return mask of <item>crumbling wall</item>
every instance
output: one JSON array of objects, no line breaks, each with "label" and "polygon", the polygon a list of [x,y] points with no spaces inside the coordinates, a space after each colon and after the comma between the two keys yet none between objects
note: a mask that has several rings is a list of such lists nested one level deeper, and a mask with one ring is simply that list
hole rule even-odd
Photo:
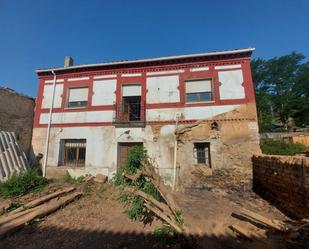
[{"label": "crumbling wall", "polygon": [[28,157],[31,150],[31,143],[33,122],[35,101],[31,98],[18,93],[10,89],[0,87],[0,130],[14,132],[16,136],[19,145]]},{"label": "crumbling wall", "polygon": [[256,155],[252,157],[253,167],[253,187],[254,191],[272,202],[289,215],[300,218],[309,217],[309,158],[292,156],[278,156]]},{"label": "crumbling wall", "polygon": [[197,165],[195,162],[193,149],[196,142],[205,142],[210,143],[211,171],[223,169],[233,171],[237,170],[240,174],[249,174],[251,171],[251,158],[253,154],[260,153],[258,127],[256,119],[255,103],[249,103],[240,107],[233,111],[222,114],[203,121],[195,127],[193,127],[186,132],[178,136],[179,141],[178,143],[177,162],[180,166],[179,179],[179,185],[184,187],[194,185],[195,181],[193,174],[202,165]]}]

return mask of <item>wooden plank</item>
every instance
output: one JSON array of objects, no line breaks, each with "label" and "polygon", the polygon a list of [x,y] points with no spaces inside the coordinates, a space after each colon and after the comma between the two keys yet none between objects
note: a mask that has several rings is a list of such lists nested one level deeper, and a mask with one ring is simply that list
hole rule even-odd
[{"label": "wooden plank", "polygon": [[32,208],[50,200],[63,194],[71,192],[75,190],[75,188],[73,187],[70,187],[60,190],[57,191],[41,197],[29,202],[22,206],[16,209],[9,213],[12,214],[22,211],[26,209]]},{"label": "wooden plank", "polygon": [[156,200],[156,199],[142,191],[138,190],[135,189],[130,187],[126,187],[124,190],[128,192],[132,193],[141,197],[146,200],[150,202],[162,211],[166,213],[170,217],[172,217],[172,214],[168,206],[165,204]]},{"label": "wooden plank", "polygon": [[144,206],[149,210],[154,213],[157,217],[161,219],[173,227],[177,232],[182,233],[182,229],[173,221],[164,213],[158,209],[154,207],[152,207],[147,203],[145,203]]},{"label": "wooden plank", "polygon": [[248,230],[244,227],[241,227],[237,225],[233,225],[229,226],[231,230],[232,230],[238,234],[239,235],[247,239],[252,241],[254,237],[258,237],[258,235],[253,232]]},{"label": "wooden plank", "polygon": [[238,216],[244,218],[244,219],[249,221],[253,224],[255,223],[259,223],[263,225],[277,230],[282,231],[286,230],[286,229],[283,223],[279,221],[274,219],[270,219],[263,216],[254,212],[250,211],[251,210],[242,209],[241,211],[237,212],[233,212],[232,215],[237,217]]},{"label": "wooden plank", "polygon": [[31,209],[29,210],[33,210],[33,211],[22,216],[18,218],[4,224],[0,226],[0,239],[20,229],[24,226],[24,224],[28,223],[34,219],[44,217],[55,211],[63,206],[65,206],[76,198],[81,196],[82,194],[81,192],[77,192],[75,193],[71,193],[73,194],[67,196],[61,197],[58,199],[54,199],[49,202],[35,208],[35,210]]},{"label": "wooden plank", "polygon": [[136,181],[142,174],[142,171],[138,169],[136,174],[134,175],[130,175],[126,174],[123,176],[130,180],[132,181]]}]

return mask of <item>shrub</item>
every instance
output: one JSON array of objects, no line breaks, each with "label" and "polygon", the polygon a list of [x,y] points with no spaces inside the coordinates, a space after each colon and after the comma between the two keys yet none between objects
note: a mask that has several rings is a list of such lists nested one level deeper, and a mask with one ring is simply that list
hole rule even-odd
[{"label": "shrub", "polygon": [[264,154],[279,155],[293,155],[301,153],[305,151],[306,150],[306,146],[301,144],[295,143],[297,144],[292,144],[286,143],[282,141],[273,140],[269,140],[262,143],[261,144],[261,149]]},{"label": "shrub", "polygon": [[64,182],[72,184],[81,183],[85,178],[85,176],[80,176],[76,178],[69,176],[71,175],[67,172],[63,179],[64,181]]},{"label": "shrub", "polygon": [[137,169],[140,168],[142,159],[143,160],[146,159],[147,155],[147,152],[143,146],[133,146],[133,147],[129,149],[128,156],[124,166],[126,173],[131,174],[135,174]]},{"label": "shrub", "polygon": [[0,196],[7,197],[20,196],[32,191],[37,191],[41,189],[45,186],[51,181],[47,179],[38,175],[37,170],[32,169],[18,174],[14,174],[11,178],[4,182],[0,182]]}]

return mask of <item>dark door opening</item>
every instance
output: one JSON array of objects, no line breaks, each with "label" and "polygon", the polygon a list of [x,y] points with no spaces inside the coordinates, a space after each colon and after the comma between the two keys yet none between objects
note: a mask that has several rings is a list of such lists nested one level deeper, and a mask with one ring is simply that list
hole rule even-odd
[{"label": "dark door opening", "polygon": [[129,149],[133,147],[134,146],[143,146],[143,143],[137,142],[134,142],[130,143],[118,143],[118,172],[124,165],[126,160],[127,160]]},{"label": "dark door opening", "polygon": [[141,119],[141,96],[130,96],[126,97],[123,97],[123,113],[122,113],[124,122],[125,121],[140,121]]}]

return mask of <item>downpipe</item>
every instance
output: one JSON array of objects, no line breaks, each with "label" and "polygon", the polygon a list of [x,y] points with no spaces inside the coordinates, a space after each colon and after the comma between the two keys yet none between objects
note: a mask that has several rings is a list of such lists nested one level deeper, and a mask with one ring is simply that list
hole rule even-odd
[{"label": "downpipe", "polygon": [[[177,148],[178,144],[177,139],[177,135],[175,134],[174,148],[174,152],[173,169],[173,182],[172,189],[175,190],[176,188],[177,169]],[[176,117],[176,123],[175,130],[174,134],[175,133],[178,127],[178,124],[179,116],[177,112]]]},{"label": "downpipe", "polygon": [[42,172],[43,177],[46,177],[46,169],[48,160],[48,156],[49,144],[50,134],[52,118],[52,114],[54,103],[55,93],[56,83],[57,77],[54,71],[53,70],[51,71],[54,77],[53,82],[53,88],[52,99],[50,108],[49,113],[48,124],[46,137],[45,146],[44,159],[43,163]]}]

